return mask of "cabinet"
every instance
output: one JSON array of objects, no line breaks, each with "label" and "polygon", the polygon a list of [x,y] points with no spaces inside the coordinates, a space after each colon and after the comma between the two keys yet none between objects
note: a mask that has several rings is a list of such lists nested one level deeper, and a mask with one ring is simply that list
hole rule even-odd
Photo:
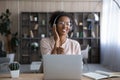
[{"label": "cabinet", "polygon": [[77,25],[75,32],[75,36],[73,36],[73,39],[75,39],[79,41],[81,45],[81,46],[83,49],[85,45],[86,47],[89,43],[89,45],[91,48],[89,51],[89,57],[88,62],[91,63],[100,63],[100,12],[93,12],[95,13],[91,12],[84,12],[82,13],[74,13],[75,21]]},{"label": "cabinet", "polygon": [[[50,36],[51,35],[50,31],[49,22],[49,18],[51,14],[51,12],[21,12],[20,17],[20,62],[23,63],[31,63],[31,61],[41,60],[41,55],[39,45],[40,47],[39,41],[40,43],[41,38]],[[69,37],[78,41],[81,45],[82,46],[89,44],[91,47],[90,51],[89,52],[89,57],[88,62],[91,63],[99,63],[100,59],[100,28],[99,21],[95,20],[95,16],[97,16],[98,20],[100,17],[100,13],[98,12],[93,12],[95,13],[89,12],[67,12],[70,13],[75,19],[75,23],[77,24],[74,32],[72,33],[74,34],[69,36]]]}]

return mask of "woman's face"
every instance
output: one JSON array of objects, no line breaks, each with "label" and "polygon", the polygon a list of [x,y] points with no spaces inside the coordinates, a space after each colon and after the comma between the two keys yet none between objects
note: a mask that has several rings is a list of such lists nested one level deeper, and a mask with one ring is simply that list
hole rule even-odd
[{"label": "woman's face", "polygon": [[70,30],[71,27],[70,18],[66,16],[62,16],[58,19],[57,24],[57,29],[58,33],[60,36],[67,35]]}]

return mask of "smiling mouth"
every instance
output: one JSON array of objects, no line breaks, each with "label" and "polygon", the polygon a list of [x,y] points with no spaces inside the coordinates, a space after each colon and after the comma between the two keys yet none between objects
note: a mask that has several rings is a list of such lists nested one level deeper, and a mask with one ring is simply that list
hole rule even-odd
[{"label": "smiling mouth", "polygon": [[64,30],[63,28],[62,32],[66,32],[65,28]]}]

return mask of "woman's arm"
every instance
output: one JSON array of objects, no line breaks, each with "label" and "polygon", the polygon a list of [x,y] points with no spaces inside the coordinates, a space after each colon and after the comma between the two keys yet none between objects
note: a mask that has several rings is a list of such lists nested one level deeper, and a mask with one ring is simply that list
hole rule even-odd
[{"label": "woman's arm", "polygon": [[81,47],[79,43],[77,41],[76,50],[76,54],[81,55]]},{"label": "woman's arm", "polygon": [[42,55],[46,54],[50,54],[51,52],[51,47],[49,43],[49,39],[45,38],[44,38],[42,39],[41,39],[40,43],[40,47],[41,53]]}]

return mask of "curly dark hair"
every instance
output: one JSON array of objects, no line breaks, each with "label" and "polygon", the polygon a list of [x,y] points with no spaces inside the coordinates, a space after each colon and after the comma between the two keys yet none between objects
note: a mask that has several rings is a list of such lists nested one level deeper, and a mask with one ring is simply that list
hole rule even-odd
[{"label": "curly dark hair", "polygon": [[50,27],[53,27],[54,22],[56,24],[61,16],[66,16],[70,18],[70,22],[72,23],[72,29],[73,27],[72,31],[74,28],[73,29],[74,26],[73,25],[75,24],[74,20],[71,14],[68,13],[63,11],[57,11],[53,12],[51,16],[49,21]]}]

